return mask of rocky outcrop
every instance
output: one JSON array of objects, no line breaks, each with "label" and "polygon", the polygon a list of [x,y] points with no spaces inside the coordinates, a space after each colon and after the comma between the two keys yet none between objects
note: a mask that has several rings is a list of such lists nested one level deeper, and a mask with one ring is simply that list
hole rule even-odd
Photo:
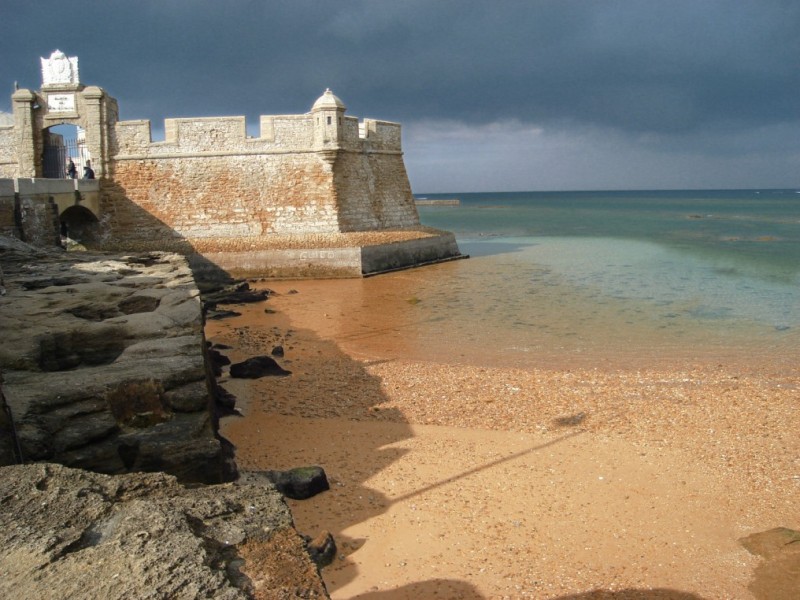
[{"label": "rocky outcrop", "polygon": [[[217,483],[236,477],[231,445],[217,435],[217,414],[234,410],[233,398],[216,385],[214,372],[226,358],[205,343],[200,295],[185,258],[173,254],[151,253],[114,256],[35,249],[14,239],[0,237],[0,500],[0,597],[41,598],[328,598],[312,554],[319,565],[335,554],[335,543],[322,537],[310,544],[295,531],[282,495],[266,477],[244,478],[234,483],[186,488],[178,482]],[[262,301],[241,285],[234,290],[241,301]]]},{"label": "rocky outcrop", "polygon": [[0,469],[0,573],[0,597],[37,599],[156,598],[192,599],[209,598],[228,600],[251,598],[328,598],[327,592],[300,536],[293,529],[290,514],[279,493],[270,484],[225,484],[188,489],[178,484],[173,477],[158,473],[107,476],[52,464],[14,465]]},{"label": "rocky outcrop", "polygon": [[183,481],[213,483],[232,479],[235,473],[227,444],[216,435],[215,399],[216,385],[207,360],[199,293],[186,260],[177,254],[151,253],[114,256],[38,250],[11,238],[0,238],[0,254],[6,293],[0,300],[0,370],[4,376],[3,390],[15,425],[19,450],[24,461],[48,461],[110,474],[137,471],[166,471]]},{"label": "rocky outcrop", "polygon": [[[16,438],[13,421],[1,387],[0,388],[0,466],[12,465],[20,462]],[[0,377],[0,387],[3,381]]]}]

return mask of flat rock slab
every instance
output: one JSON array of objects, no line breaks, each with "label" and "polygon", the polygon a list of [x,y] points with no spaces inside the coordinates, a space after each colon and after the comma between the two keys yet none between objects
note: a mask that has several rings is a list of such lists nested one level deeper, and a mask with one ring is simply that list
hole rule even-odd
[{"label": "flat rock slab", "polygon": [[259,290],[252,290],[247,282],[242,282],[204,293],[204,301],[209,308],[216,307],[217,304],[243,304],[259,302],[267,300],[271,292],[265,289]]}]

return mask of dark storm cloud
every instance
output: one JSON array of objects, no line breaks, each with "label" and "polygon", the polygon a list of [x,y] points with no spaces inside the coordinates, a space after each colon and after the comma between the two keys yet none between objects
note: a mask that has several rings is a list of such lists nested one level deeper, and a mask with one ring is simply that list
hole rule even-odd
[{"label": "dark storm cloud", "polygon": [[99,83],[126,100],[125,111],[146,112],[146,116],[229,112],[296,111],[312,102],[324,86],[331,86],[353,104],[403,118],[448,118],[487,122],[504,118],[532,121],[580,122],[635,131],[678,131],[701,127],[728,127],[748,123],[763,125],[800,116],[800,4],[791,2],[664,2],[660,1],[592,2],[563,0],[547,2],[307,2],[204,1],[78,2],[4,3],[3,13],[15,26],[3,39],[2,77],[8,83],[25,75],[23,85],[38,87],[37,59],[57,47],[80,56],[85,80]]},{"label": "dark storm cloud", "polygon": [[364,71],[375,74],[374,82],[362,81],[367,96],[379,95],[395,112],[412,105],[425,116],[490,121],[499,118],[515,118],[526,121],[574,121],[635,131],[677,131],[709,126],[729,126],[744,123],[766,123],[799,118],[797,96],[800,91],[800,34],[800,6],[768,3],[658,2],[563,2],[477,3],[469,10],[458,10],[458,5],[435,3],[433,9],[409,11],[397,17],[398,29],[378,31],[367,40],[354,38],[360,49],[380,47],[363,58]]},{"label": "dark storm cloud", "polygon": [[[772,0],[654,0],[450,1],[446,0],[278,1],[219,0],[20,2],[0,0],[6,28],[1,39],[0,84],[39,87],[38,58],[57,48],[79,57],[83,82],[101,85],[120,100],[121,119],[150,118],[158,129],[163,117],[246,114],[252,124],[259,114],[305,112],[325,87],[331,87],[347,103],[349,114],[414,123],[460,123],[476,128],[497,123],[532,125],[577,136],[581,130],[606,131],[664,153],[689,142],[696,151],[728,151],[731,134],[741,140],[783,125],[797,133],[800,123],[800,2]],[[780,135],[762,145],[798,152],[791,135]]]}]

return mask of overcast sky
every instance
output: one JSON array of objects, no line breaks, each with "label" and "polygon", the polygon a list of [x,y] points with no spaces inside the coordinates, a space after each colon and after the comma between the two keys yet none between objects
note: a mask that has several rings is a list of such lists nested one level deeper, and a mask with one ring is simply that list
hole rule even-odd
[{"label": "overcast sky", "polygon": [[101,86],[119,101],[121,119],[151,119],[153,130],[162,131],[164,117],[246,115],[250,129],[257,126],[258,115],[304,113],[328,86],[345,102],[349,115],[402,122],[406,165],[415,193],[531,190],[800,187],[800,2],[796,0],[556,0],[545,1],[353,0],[96,0],[42,1],[0,0],[3,33],[0,39],[0,110],[9,111],[14,82],[32,90],[41,87],[40,60],[56,49],[78,58],[82,83]]}]

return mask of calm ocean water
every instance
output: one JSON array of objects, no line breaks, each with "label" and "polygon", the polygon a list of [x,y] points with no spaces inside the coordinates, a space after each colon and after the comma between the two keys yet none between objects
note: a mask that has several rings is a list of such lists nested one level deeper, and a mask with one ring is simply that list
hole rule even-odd
[{"label": "calm ocean water", "polygon": [[533,358],[566,360],[583,354],[589,363],[616,356],[674,357],[679,355],[723,362],[730,357],[797,364],[800,323],[800,190],[553,192],[446,194],[419,195],[430,199],[459,197],[460,206],[419,206],[422,223],[455,232],[462,251],[473,258],[403,276],[418,281],[418,315],[435,333],[431,336],[416,332],[433,350],[445,340],[451,349],[482,344],[500,354],[500,363],[525,363]]}]

